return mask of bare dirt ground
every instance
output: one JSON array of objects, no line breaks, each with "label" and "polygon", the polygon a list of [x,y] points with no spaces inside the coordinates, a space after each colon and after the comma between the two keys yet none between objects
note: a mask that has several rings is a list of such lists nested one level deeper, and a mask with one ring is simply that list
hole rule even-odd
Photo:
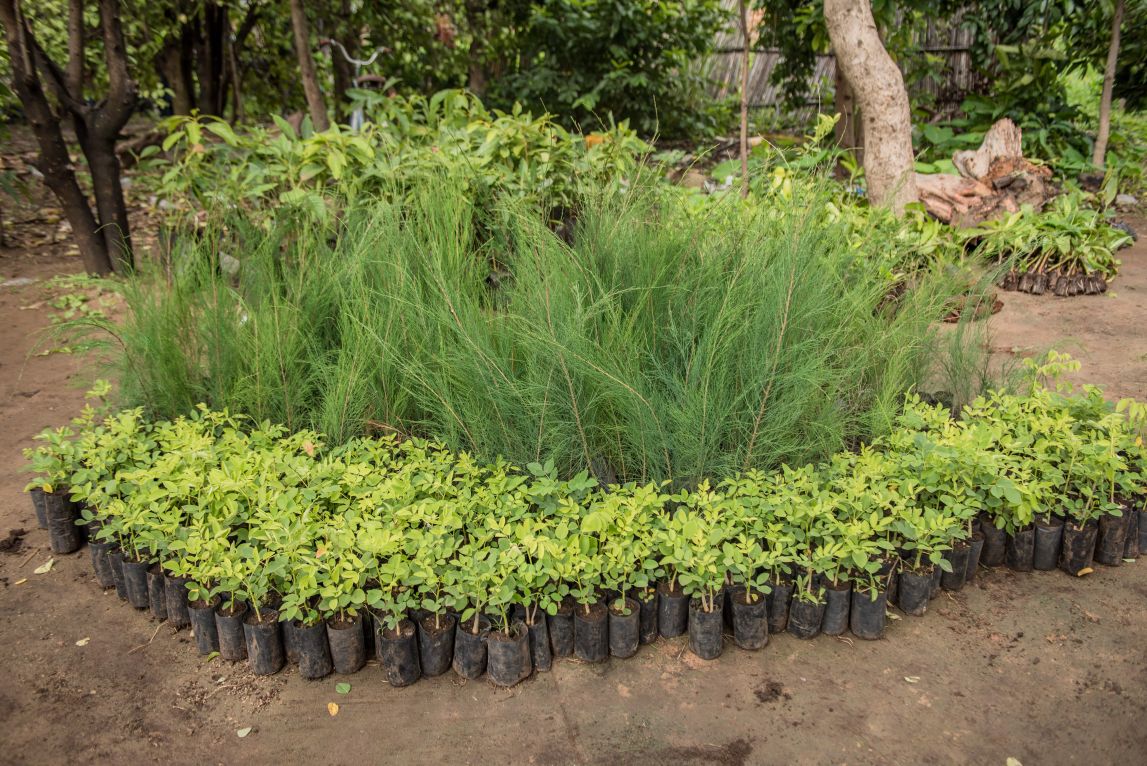
[{"label": "bare dirt ground", "polygon": [[990,323],[991,348],[994,355],[1001,358],[1039,354],[1050,348],[1069,353],[1082,362],[1082,369],[1068,378],[1074,382],[1101,384],[1110,398],[1131,397],[1147,400],[1147,223],[1140,219],[1131,222],[1142,237],[1135,245],[1118,253],[1124,267],[1105,295],[1081,296],[1065,299],[1014,292],[1000,292],[1005,307]]},{"label": "bare dirt ground", "polygon": [[[50,558],[46,532],[38,530],[24,487],[21,451],[44,426],[64,424],[82,403],[81,358],[64,354],[34,355],[36,334],[50,323],[45,287],[40,283],[0,288],[0,539],[16,537],[0,554],[0,643],[5,659],[0,691],[0,763],[322,763],[739,764],[1004,764],[1010,756],[1025,764],[1147,763],[1147,560],[1075,579],[1058,572],[1027,574],[982,570],[977,582],[958,593],[940,595],[924,617],[893,619],[881,642],[775,636],[761,653],[742,652],[727,642],[724,656],[710,663],[692,657],[683,639],[657,642],[630,660],[591,666],[565,660],[508,692],[448,675],[399,690],[388,687],[376,662],[354,676],[307,683],[291,669],[269,678],[254,678],[244,665],[200,659],[188,634],[154,623],[96,586],[86,551],[58,557],[49,573],[33,573]],[[1085,361],[1083,378],[1106,385],[1113,394],[1147,397],[1147,242],[1123,253],[1125,270],[1108,297],[1060,299],[1004,294],[1005,308],[994,320],[993,349],[1006,355],[1062,346]],[[64,254],[68,247],[18,238],[30,247],[0,250],[0,282],[78,271],[78,259]],[[350,694],[336,694],[335,683],[350,681]]]}]

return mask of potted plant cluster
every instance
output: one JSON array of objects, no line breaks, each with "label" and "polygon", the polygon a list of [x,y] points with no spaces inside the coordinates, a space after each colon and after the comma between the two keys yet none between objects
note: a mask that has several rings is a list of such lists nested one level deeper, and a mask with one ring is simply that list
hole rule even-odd
[{"label": "potted plant cluster", "polygon": [[[889,603],[916,617],[941,588],[960,589],[981,563],[1085,573],[1094,562],[1116,566],[1138,553],[1144,531],[1147,454],[1141,435],[1147,408],[1128,400],[1112,406],[1091,386],[1078,395],[1036,384],[1022,392],[997,392],[974,401],[959,416],[910,395],[891,433],[855,451],[840,453],[822,464],[747,473],[673,493],[660,484],[600,486],[584,472],[562,481],[551,463],[516,467],[501,461],[484,464],[423,439],[363,438],[329,447],[319,435],[201,408],[185,418],[151,423],[138,409],[101,417],[88,410],[70,428],[51,431],[29,455],[42,501],[61,496],[69,503],[69,530],[87,529],[98,582],[155,619],[192,627],[199,652],[249,662],[254,673],[274,673],[291,662],[305,679],[358,672],[373,653],[395,687],[449,671],[510,687],[571,653],[587,663],[632,656],[655,637],[688,634],[689,649],[705,660],[721,656],[727,632],[742,649],[761,649],[778,629],[804,639],[850,631],[861,639],[881,638]],[[1002,532],[1002,555],[984,561],[991,530]]]}]

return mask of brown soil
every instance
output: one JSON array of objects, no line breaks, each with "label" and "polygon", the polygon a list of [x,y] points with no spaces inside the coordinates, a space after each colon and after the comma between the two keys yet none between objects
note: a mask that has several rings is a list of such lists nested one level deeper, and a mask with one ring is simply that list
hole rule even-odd
[{"label": "brown soil", "polygon": [[432,614],[426,616],[421,619],[421,625],[423,630],[429,635],[436,636],[442,633],[447,629],[454,630],[454,618],[449,615],[442,615],[437,618]]},{"label": "brown soil", "polygon": [[575,617],[588,622],[599,622],[607,618],[608,610],[604,604],[597,602],[586,606],[582,605],[576,606]]},{"label": "brown soil", "polygon": [[[1110,398],[1133,397],[1147,400],[1147,246],[1147,237],[1117,254],[1122,262],[1121,274],[1111,282],[1107,294],[1061,298],[1050,295],[1037,296],[1018,292],[999,292],[1005,306],[990,322],[992,353],[1002,361],[1015,361],[1023,357],[1037,356],[1051,348],[1070,354],[1082,363],[1082,370],[1068,377],[1073,383],[1100,383]],[[1144,220],[1130,222],[1136,231],[1147,232]]]},{"label": "brown soil", "polygon": [[[1147,657],[1142,648],[1147,629],[1147,560],[1075,579],[1058,572],[1026,574],[987,570],[961,592],[940,594],[923,617],[893,619],[882,641],[774,636],[763,652],[744,652],[728,641],[720,661],[704,662],[689,654],[686,636],[641,647],[635,658],[592,665],[564,661],[509,691],[445,674],[401,690],[389,688],[375,661],[352,677],[306,682],[291,668],[271,677],[254,677],[244,664],[199,657],[189,633],[155,623],[96,586],[86,552],[53,556],[25,493],[21,453],[39,429],[64,423],[82,404],[80,360],[68,354],[30,355],[49,320],[43,286],[36,284],[0,289],[0,538],[23,537],[19,555],[0,556],[0,643],[5,649],[5,674],[0,689],[0,763],[410,763],[414,762],[567,764],[948,763],[1002,764],[1011,756],[1026,764],[1142,763],[1147,755]],[[1126,271],[1107,296],[1062,299],[1006,294],[1004,310],[993,320],[995,349],[1005,355],[1029,354],[1054,344],[1085,361],[1080,379],[1103,383],[1111,394],[1147,397],[1147,245],[1122,253]],[[79,269],[66,244],[0,251],[0,282],[16,277],[45,278]],[[45,575],[32,572],[51,557],[56,563]],[[350,694],[336,694],[335,683],[350,681]]]},{"label": "brown soil", "polygon": [[398,624],[396,628],[384,628],[382,634],[384,638],[390,640],[409,637],[414,634],[415,629],[414,625],[408,620],[404,620]]}]

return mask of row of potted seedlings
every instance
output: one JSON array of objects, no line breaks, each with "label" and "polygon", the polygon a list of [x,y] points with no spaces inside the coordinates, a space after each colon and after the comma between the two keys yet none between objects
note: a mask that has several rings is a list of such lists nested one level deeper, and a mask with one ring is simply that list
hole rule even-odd
[{"label": "row of potted seedlings", "polygon": [[1072,397],[1036,385],[1023,395],[996,393],[972,403],[959,416],[909,397],[893,433],[855,452],[839,454],[820,465],[745,474],[678,493],[654,484],[601,487],[584,473],[560,481],[552,465],[483,464],[420,439],[361,439],[329,449],[314,432],[295,433],[203,408],[189,418],[152,423],[135,409],[102,419],[87,410],[72,429],[52,430],[29,456],[40,475],[29,489],[56,552],[73,552],[86,534],[97,581],[131,604],[177,627],[191,624],[199,652],[248,662],[256,674],[274,673],[291,661],[307,679],[358,671],[373,652],[396,687],[449,671],[509,687],[567,655],[589,663],[632,656],[643,643],[688,633],[690,650],[706,660],[721,655],[726,634],[744,649],[760,649],[780,630],[802,638],[850,632],[865,640],[882,637],[888,604],[920,616],[940,589],[959,590],[981,565],[1087,573],[1095,562],[1116,567],[1147,543],[1147,508],[1143,504],[1147,457],[1139,434],[1145,411],[1136,402],[1109,405],[1095,388]]}]

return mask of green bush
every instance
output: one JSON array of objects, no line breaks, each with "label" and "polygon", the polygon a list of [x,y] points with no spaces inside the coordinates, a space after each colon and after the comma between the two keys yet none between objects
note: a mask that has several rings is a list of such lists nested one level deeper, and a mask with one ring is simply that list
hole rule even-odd
[{"label": "green bush", "polygon": [[668,3],[651,0],[543,0],[520,7],[511,67],[492,83],[491,100],[507,106],[519,101],[560,115],[566,125],[594,129],[625,118],[644,136],[691,136],[711,134],[721,108],[708,102],[703,81],[689,64],[709,50],[719,29],[730,22],[717,0],[676,0]]},{"label": "green bush", "polygon": [[588,190],[624,183],[635,171],[647,147],[623,122],[602,133],[583,136],[567,132],[547,114],[536,117],[515,105],[510,112],[488,111],[478,99],[461,91],[443,91],[431,96],[390,97],[368,92],[357,93],[369,121],[358,134],[336,126],[322,133],[313,133],[305,122],[301,135],[279,117],[270,128],[257,126],[238,132],[222,120],[175,117],[163,123],[168,135],[161,147],[145,150],[143,158],[158,175],[156,191],[166,206],[192,214],[224,215],[237,208],[256,213],[287,215],[325,223],[338,216],[344,206],[380,198],[399,199],[410,191],[447,178],[487,211],[504,199],[520,200],[546,214],[572,206]]},{"label": "green bush", "polygon": [[712,200],[699,216],[656,188],[631,188],[584,202],[569,246],[536,215],[511,204],[477,212],[450,175],[427,188],[411,187],[405,200],[348,206],[332,224],[300,224],[294,210],[281,210],[271,218],[234,216],[226,227],[207,232],[175,259],[175,267],[130,279],[125,286],[128,310],[121,324],[101,324],[115,335],[124,393],[154,416],[175,417],[201,402],[300,428],[316,428],[338,442],[377,429],[431,437],[489,460],[498,454],[522,465],[551,455],[562,477],[587,469],[606,479],[692,481],[818,458],[886,431],[905,391],[923,382],[934,362],[934,323],[957,290],[941,269],[917,271],[899,299],[888,300],[889,276],[868,261],[894,245],[876,232],[858,240],[852,227],[823,213],[832,194],[820,186],[797,186],[784,203],[743,206],[739,199]]}]

